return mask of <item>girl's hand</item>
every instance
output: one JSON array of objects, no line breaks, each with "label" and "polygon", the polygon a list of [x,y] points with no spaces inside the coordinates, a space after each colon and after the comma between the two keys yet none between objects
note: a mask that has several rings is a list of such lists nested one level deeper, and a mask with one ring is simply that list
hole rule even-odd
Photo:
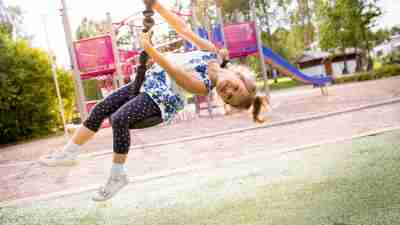
[{"label": "girl's hand", "polygon": [[214,60],[210,60],[208,63],[208,74],[212,76],[216,76],[217,74],[220,70],[220,66],[218,62],[219,61]]},{"label": "girl's hand", "polygon": [[219,50],[218,51],[218,55],[224,60],[229,60],[229,53],[227,49],[223,48]]},{"label": "girl's hand", "polygon": [[149,33],[141,33],[139,39],[140,46],[144,49],[148,48],[148,47],[152,46],[150,39],[150,37]]},{"label": "girl's hand", "polygon": [[147,6],[148,6],[152,7],[157,1],[158,0],[143,0],[143,3]]}]

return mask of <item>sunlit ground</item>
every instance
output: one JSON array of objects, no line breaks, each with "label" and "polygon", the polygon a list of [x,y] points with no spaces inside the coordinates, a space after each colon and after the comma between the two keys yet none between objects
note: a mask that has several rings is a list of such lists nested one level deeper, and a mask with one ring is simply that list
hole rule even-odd
[{"label": "sunlit ground", "polygon": [[400,131],[315,148],[265,157],[259,156],[238,161],[222,163],[215,168],[197,172],[154,180],[144,183],[130,185],[111,201],[103,204],[92,203],[90,196],[94,193],[85,193],[53,200],[42,201],[9,208],[0,209],[0,225],[23,224],[29,225],[50,224],[83,224],[87,225],[104,224],[209,224],[224,224],[228,225],[239,224],[389,224],[398,224],[400,217]]}]

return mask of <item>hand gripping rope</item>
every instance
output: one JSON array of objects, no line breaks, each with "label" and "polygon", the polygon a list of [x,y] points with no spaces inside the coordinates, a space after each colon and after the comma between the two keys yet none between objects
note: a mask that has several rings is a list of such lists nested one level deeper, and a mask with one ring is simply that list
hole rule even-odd
[{"label": "hand gripping rope", "polygon": [[[135,78],[135,82],[133,84],[133,94],[136,95],[140,94],[140,89],[145,79],[145,75],[147,70],[147,63],[149,58],[148,54],[144,51],[142,51],[139,57],[139,65],[137,69],[137,73]],[[154,26],[155,22],[152,16],[154,15],[154,11],[152,10],[152,6],[156,0],[143,0],[146,6],[146,10],[142,12],[145,17],[143,21],[144,28],[142,31],[145,33],[150,32],[151,28]],[[134,124],[130,124],[130,129],[141,129],[154,126],[162,122],[162,119],[158,116],[155,116],[144,119],[144,120]]]}]

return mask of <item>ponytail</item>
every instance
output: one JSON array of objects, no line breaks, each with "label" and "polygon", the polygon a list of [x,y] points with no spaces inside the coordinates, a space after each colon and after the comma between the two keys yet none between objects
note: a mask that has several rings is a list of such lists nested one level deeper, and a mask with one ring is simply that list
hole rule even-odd
[{"label": "ponytail", "polygon": [[267,108],[269,104],[269,101],[267,97],[259,96],[255,96],[252,105],[252,111],[253,121],[257,123],[261,123],[265,122],[265,118],[264,118],[261,116],[260,115],[262,110]]},{"label": "ponytail", "polygon": [[240,104],[231,107],[241,109],[252,110],[253,121],[257,123],[262,123],[267,120],[261,116],[262,111],[266,110],[270,104],[269,105],[269,100],[267,96],[261,96],[257,95],[257,89],[255,80],[253,79],[255,76],[253,72],[247,67],[239,65],[231,65],[227,68],[232,71],[236,73],[242,81],[246,88],[249,93],[249,95],[243,98]]}]

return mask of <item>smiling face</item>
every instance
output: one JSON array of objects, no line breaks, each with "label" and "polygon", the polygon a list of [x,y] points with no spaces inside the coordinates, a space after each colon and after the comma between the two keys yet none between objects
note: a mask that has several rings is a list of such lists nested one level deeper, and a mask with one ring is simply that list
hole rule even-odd
[{"label": "smiling face", "polygon": [[220,78],[217,83],[216,89],[218,94],[223,100],[226,103],[234,107],[237,107],[242,104],[242,101],[247,98],[246,97],[250,95],[250,94],[246,87],[244,82],[242,81],[238,75],[233,72],[228,70],[223,70],[224,75],[220,76]]},{"label": "smiling face", "polygon": [[246,79],[246,75],[251,74],[251,71],[245,67],[241,66],[233,66],[227,69],[220,68],[218,64],[211,63],[209,66],[209,73],[216,77],[216,89],[218,94],[222,99],[226,103],[234,107],[239,108],[246,108],[250,107],[252,98],[255,92],[255,85],[250,79]]},{"label": "smiling face", "polygon": [[257,96],[256,93],[256,82],[251,77],[255,76],[253,72],[248,68],[243,66],[237,65],[231,66],[227,69],[221,68],[218,63],[214,62],[209,62],[208,67],[208,74],[211,80],[216,87],[217,92],[224,102],[238,109],[248,109],[252,108],[253,120],[258,123],[261,123],[265,121],[265,119],[259,116],[263,109],[267,109],[269,102],[267,97]]}]

